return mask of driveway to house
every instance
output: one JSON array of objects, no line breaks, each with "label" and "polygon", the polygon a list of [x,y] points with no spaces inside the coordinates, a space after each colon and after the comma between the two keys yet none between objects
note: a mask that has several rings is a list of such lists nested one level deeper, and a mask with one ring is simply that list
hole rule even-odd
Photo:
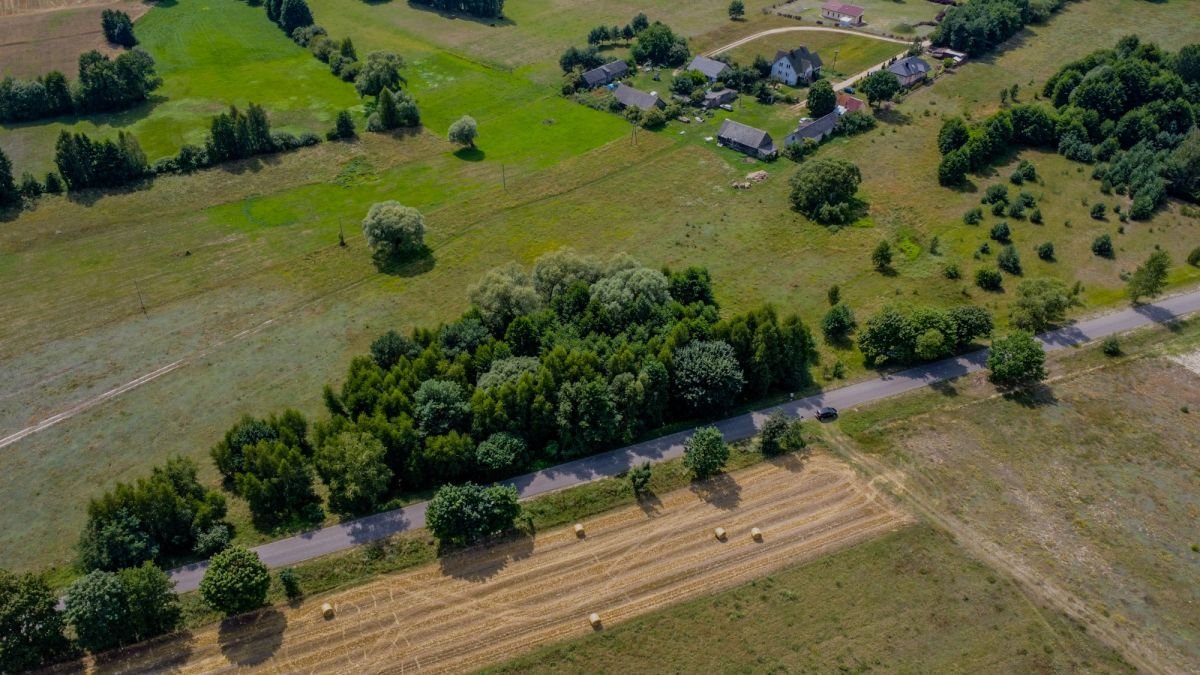
[{"label": "driveway to house", "polygon": [[[777,411],[793,417],[811,417],[819,407],[832,406],[843,411],[984,369],[988,350],[978,350],[967,354],[919,366],[720,421],[715,424],[729,442],[753,437],[766,417]],[[346,549],[424,526],[427,502],[419,502],[403,508],[369,516],[265,544],[254,549],[270,568],[288,565]],[[682,456],[684,442],[695,429],[690,429],[503,481],[517,488],[522,500],[618,474],[646,461],[658,462]],[[1200,310],[1200,289],[1159,301],[1098,316],[1038,336],[1047,351],[1071,347],[1152,324],[1166,323]],[[208,563],[202,562],[173,570],[170,574],[177,592],[196,590]]]}]

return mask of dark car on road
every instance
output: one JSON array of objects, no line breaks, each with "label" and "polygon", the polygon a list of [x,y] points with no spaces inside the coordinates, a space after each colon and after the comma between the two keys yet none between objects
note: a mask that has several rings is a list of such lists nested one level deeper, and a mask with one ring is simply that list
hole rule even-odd
[{"label": "dark car on road", "polygon": [[826,406],[819,409],[816,415],[816,419],[820,421],[827,421],[835,419],[838,417],[838,412],[836,408]]}]

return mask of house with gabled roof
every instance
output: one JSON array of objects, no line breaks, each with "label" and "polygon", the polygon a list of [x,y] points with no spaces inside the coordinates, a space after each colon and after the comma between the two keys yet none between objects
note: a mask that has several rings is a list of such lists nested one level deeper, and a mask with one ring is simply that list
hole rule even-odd
[{"label": "house with gabled roof", "polygon": [[622,60],[615,60],[583,73],[582,77],[586,87],[592,89],[598,86],[606,85],[621,78],[628,74],[628,66],[626,62]]},{"label": "house with gabled roof", "polygon": [[799,84],[807,84],[820,77],[822,62],[819,56],[814,52],[810,52],[805,45],[789,51],[778,51],[772,64],[771,78],[785,83],[793,87]]},{"label": "house with gabled roof", "polygon": [[613,92],[614,98],[624,107],[635,107],[646,112],[653,108],[665,108],[666,104],[655,92],[645,92],[628,86],[619,82]]},{"label": "house with gabled roof", "polygon": [[829,0],[822,5],[821,12],[822,17],[839,23],[858,26],[864,24],[864,19],[865,9],[859,6],[834,0]]},{"label": "house with gabled roof", "polygon": [[715,82],[719,80],[723,73],[729,69],[729,65],[723,62],[719,61],[703,56],[698,55],[691,61],[686,70],[695,70],[701,72],[711,82]]},{"label": "house with gabled roof", "polygon": [[732,120],[726,119],[722,124],[717,135],[718,144],[757,158],[765,160],[774,158],[777,154],[777,150],[771,136],[765,131]]}]

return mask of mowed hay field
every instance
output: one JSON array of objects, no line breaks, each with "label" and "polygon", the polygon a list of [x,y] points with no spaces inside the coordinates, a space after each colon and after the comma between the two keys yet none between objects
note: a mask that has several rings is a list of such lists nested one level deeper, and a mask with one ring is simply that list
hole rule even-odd
[{"label": "mowed hay field", "polygon": [[493,673],[841,672],[958,673],[1082,672],[1091,673],[1134,672],[1128,665],[1075,624],[1031,603],[1012,582],[965,555],[945,533],[920,524],[730,589],[665,608],[602,632],[550,646],[484,671]]},{"label": "mowed hay field", "polygon": [[796,31],[766,35],[725,52],[739,64],[750,65],[758,55],[772,62],[777,52],[790,50],[803,46],[818,53],[823,62],[822,71],[825,77],[835,84],[846,76],[855,74],[891,58],[905,51],[905,47],[892,42],[831,32],[811,31]]},{"label": "mowed hay field", "polygon": [[[289,405],[319,416],[321,385],[341,378],[348,361],[384,330],[436,324],[466,309],[468,286],[490,268],[514,260],[524,263],[563,245],[604,256],[628,250],[649,265],[706,265],[713,274],[718,300],[731,313],[769,302],[816,325],[827,308],[825,290],[836,283],[861,320],[890,300],[949,305],[969,298],[993,308],[1003,325],[1010,294],[986,295],[940,276],[943,262],[957,260],[968,273],[983,229],[962,226],[958,217],[979,198],[935,186],[937,116],[925,100],[940,93],[962,105],[996,87],[998,63],[1044,77],[1060,62],[1093,48],[1067,39],[1082,26],[1121,19],[1108,3],[1080,3],[988,63],[977,62],[900,103],[879,131],[834,143],[819,152],[853,157],[865,174],[862,195],[872,206],[867,221],[839,231],[816,226],[786,209],[790,162],[752,163],[703,141],[706,128],[637,134],[618,116],[591,110],[557,97],[558,68],[551,60],[508,69],[490,66],[478,55],[446,51],[433,42],[461,30],[474,50],[504,50],[506,30],[534,30],[536,22],[494,27],[428,13],[397,3],[347,5],[342,13],[313,4],[317,18],[334,36],[352,35],[359,50],[394,48],[409,60],[405,71],[428,126],[421,134],[375,136],[156,181],[151,188],[71,199],[51,197],[0,225],[0,287],[8,300],[0,311],[0,362],[8,385],[0,401],[0,439],[146,375],[161,373],[137,388],[3,448],[6,471],[0,475],[0,503],[10,515],[0,527],[0,565],[20,570],[70,561],[87,499],[178,452],[198,460],[206,480],[217,483],[207,451],[241,413],[265,414]],[[1029,224],[1013,223],[1028,275],[1083,276],[1087,312],[1121,297],[1120,271],[1130,269],[1159,242],[1180,259],[1197,226],[1174,206],[1148,224],[1128,225],[1114,262],[1095,260],[1086,249],[1095,233],[1114,224],[1089,221],[1077,195],[1098,189],[1076,166],[1050,156],[1036,160],[1050,193],[1043,205],[1062,263],[1040,264],[1026,247],[1038,242]],[[424,211],[433,258],[386,275],[375,270],[357,225],[371,203],[394,198]],[[1193,12],[1182,2],[1151,4],[1117,3],[1140,18],[1135,29],[1174,48],[1184,40],[1174,28]],[[479,161],[461,159],[442,137],[448,123],[466,112],[480,120]],[[300,63],[321,66],[259,15],[246,15],[262,32],[245,49],[279,38]],[[870,271],[870,252],[882,237],[898,244],[895,278]],[[841,358],[853,378],[865,375],[856,353],[823,347],[825,365]],[[748,191],[734,191],[728,184],[759,168],[772,177]],[[411,11],[447,32],[390,26]],[[723,4],[703,10],[709,25],[728,32]],[[1172,280],[1180,285],[1198,278],[1195,269],[1175,265]],[[320,70],[321,81],[354,97],[352,88]],[[199,4],[154,9],[141,23]],[[931,237],[941,236],[943,256],[928,254]],[[246,526],[238,533],[241,541],[262,539]],[[346,233],[348,248],[337,247],[339,229]],[[245,516],[241,502],[232,498],[235,516]],[[544,44],[574,41],[545,35]]]},{"label": "mowed hay field", "polygon": [[1057,594],[1057,602],[1084,608],[1083,614],[1164,672],[1190,672],[1200,660],[1200,534],[1196,527],[1200,513],[1200,455],[1200,374],[1181,365],[1171,357],[1200,354],[1200,323],[1193,319],[1174,333],[1159,327],[1124,341],[1127,356],[1114,361],[1093,347],[1056,365],[1054,377],[1032,397],[1001,398],[979,377],[966,378],[938,393],[909,396],[845,416],[839,426],[851,436],[839,447],[860,452],[889,478],[888,483],[931,510],[948,515],[1039,583],[1034,593]]},{"label": "mowed hay field", "polygon": [[[443,558],[437,564],[391,576],[345,591],[308,598],[298,607],[268,610],[258,615],[198,630],[190,636],[132,650],[109,662],[115,672],[156,671],[169,667],[186,672],[213,672],[242,665],[278,672],[408,671],[457,672],[494,663],[546,643],[592,633],[588,614],[598,612],[605,630],[660,607],[751,580],[792,564],[821,556],[905,527],[910,521],[842,464],[822,454],[804,460],[792,455],[646,499],[639,504],[585,520],[586,535],[580,538],[568,527]],[[333,620],[323,620],[319,607],[328,601],[338,614]],[[725,542],[713,536],[716,526],[728,531]],[[761,542],[750,537],[753,526],[763,531]]]}]

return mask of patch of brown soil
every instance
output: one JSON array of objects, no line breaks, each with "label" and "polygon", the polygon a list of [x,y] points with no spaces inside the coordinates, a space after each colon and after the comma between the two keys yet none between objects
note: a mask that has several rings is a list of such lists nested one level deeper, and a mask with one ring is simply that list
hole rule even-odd
[{"label": "patch of brown soil", "polygon": [[121,52],[122,48],[108,43],[101,31],[101,15],[104,9],[118,9],[127,13],[136,21],[152,7],[152,3],[127,0],[107,0],[103,2],[54,2],[50,0],[0,0],[0,74],[23,78],[32,78],[53,70],[59,70],[72,80],[77,76],[79,55],[94,49],[110,55]]}]

